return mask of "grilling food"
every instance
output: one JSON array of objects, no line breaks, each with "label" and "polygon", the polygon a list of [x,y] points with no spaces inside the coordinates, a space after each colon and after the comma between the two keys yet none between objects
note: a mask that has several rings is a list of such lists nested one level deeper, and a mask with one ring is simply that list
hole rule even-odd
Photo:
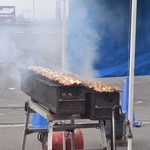
[{"label": "grilling food", "polygon": [[67,85],[78,85],[83,83],[82,81],[72,76],[70,76],[72,75],[68,73],[68,74],[61,72],[54,71],[50,69],[41,67],[29,67],[29,70],[35,71],[36,73],[48,78],[55,81],[59,82],[60,84]]},{"label": "grilling food", "polygon": [[104,84],[99,83],[101,82],[91,81],[84,81],[84,84],[88,86],[89,88],[94,90],[98,92],[109,92],[120,91],[120,89],[119,88]]},{"label": "grilling food", "polygon": [[70,73],[63,72],[59,72],[46,68],[42,67],[38,67],[33,66],[29,67],[29,70],[31,70],[37,73],[38,74],[39,74],[50,79],[60,83],[61,84],[70,86],[68,85],[76,85],[83,84],[91,89],[92,89],[98,92],[109,92],[120,91],[119,88],[108,85],[102,84],[99,82],[86,80],[84,79],[79,78],[81,77],[77,77],[77,75]]}]

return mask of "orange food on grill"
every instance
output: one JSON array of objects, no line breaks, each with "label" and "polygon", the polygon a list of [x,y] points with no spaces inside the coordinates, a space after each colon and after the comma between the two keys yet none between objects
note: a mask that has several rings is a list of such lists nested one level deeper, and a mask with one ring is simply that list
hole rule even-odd
[{"label": "orange food on grill", "polygon": [[54,71],[47,68],[39,67],[29,67],[29,70],[35,71],[37,73],[52,80],[59,82],[60,84],[67,85],[78,85],[83,83],[81,80],[69,75],[69,74],[67,75],[66,73]]},{"label": "orange food on grill", "polygon": [[82,79],[76,75],[70,73],[62,72],[53,71],[53,70],[47,68],[31,66],[30,68],[29,66],[29,70],[31,70],[37,73],[38,74],[39,74],[50,79],[60,83],[60,84],[67,85],[76,85],[83,84],[91,89],[92,89],[98,92],[110,92],[119,91],[119,88],[108,85],[102,84],[100,82],[94,81],[90,81],[83,79]]},{"label": "orange food on grill", "polygon": [[84,84],[88,86],[90,88],[98,92],[109,92],[120,91],[119,88],[104,84],[99,83],[101,82],[93,81],[84,81]]}]

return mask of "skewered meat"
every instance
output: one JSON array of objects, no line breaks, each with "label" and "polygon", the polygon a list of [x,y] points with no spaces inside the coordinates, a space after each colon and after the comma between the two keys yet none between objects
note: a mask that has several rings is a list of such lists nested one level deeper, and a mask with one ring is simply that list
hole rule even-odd
[{"label": "skewered meat", "polygon": [[51,69],[40,67],[31,66],[30,68],[29,66],[29,70],[31,70],[37,73],[38,74],[39,74],[52,80],[59,82],[60,84],[67,85],[76,85],[83,84],[94,90],[98,92],[110,92],[119,91],[119,88],[108,85],[102,84],[99,82],[94,81],[90,81],[83,79],[82,79],[71,73],[59,72],[51,70]]},{"label": "skewered meat", "polygon": [[98,92],[109,92],[120,91],[119,88],[108,85],[102,84],[100,82],[92,81],[84,81],[84,84],[88,86],[90,88]]},{"label": "skewered meat", "polygon": [[69,76],[69,73],[68,75],[62,72],[58,72],[51,70],[47,68],[39,67],[29,67],[29,70],[35,71],[36,73],[41,74],[41,75],[46,77],[52,80],[59,82],[60,84],[67,85],[77,85],[82,84],[82,81],[72,76]]}]

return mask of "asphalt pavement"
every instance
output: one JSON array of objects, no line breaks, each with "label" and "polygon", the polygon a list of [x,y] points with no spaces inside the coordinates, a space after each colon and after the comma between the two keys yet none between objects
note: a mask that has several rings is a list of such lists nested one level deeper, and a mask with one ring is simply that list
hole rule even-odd
[{"label": "asphalt pavement", "polygon": [[[20,90],[20,81],[16,82],[14,81],[13,83],[13,79],[8,77],[4,85],[4,81],[0,86],[0,105],[1,103],[0,110],[0,140],[1,138],[0,146],[0,150],[19,150],[21,149],[23,134],[23,130],[25,117],[24,106],[25,101],[29,100],[30,98]],[[134,138],[133,141],[133,150],[149,150],[150,148],[150,137],[149,139],[150,133],[150,99],[149,101],[150,94],[149,90],[150,84],[150,76],[145,76],[147,77],[135,77],[135,94],[134,107],[136,119],[143,122],[145,126],[138,128],[134,128],[133,131]],[[84,149],[87,149],[96,150],[101,148],[101,142],[100,133],[99,129],[82,129],[83,134],[84,138]],[[37,134],[35,133],[27,136],[27,140],[26,147],[27,150],[41,150],[41,144],[37,139]],[[106,79],[98,79],[103,83],[105,83],[113,85],[122,88],[124,78],[108,78]],[[121,147],[123,148],[116,148],[119,150],[124,150],[128,149],[125,147]]]}]

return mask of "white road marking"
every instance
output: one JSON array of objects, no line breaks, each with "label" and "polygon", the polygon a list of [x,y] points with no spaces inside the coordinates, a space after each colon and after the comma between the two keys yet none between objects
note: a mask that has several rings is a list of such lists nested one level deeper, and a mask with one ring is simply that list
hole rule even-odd
[{"label": "white road marking", "polygon": [[56,32],[48,32],[48,34],[56,34]]},{"label": "white road marking", "polygon": [[[14,31],[16,35],[17,34],[24,34],[26,32],[24,31]],[[44,34],[42,33],[46,34],[46,32],[38,32],[34,31],[36,32],[30,32],[33,34]],[[0,34],[6,34],[10,32],[7,31],[0,31]],[[47,32],[47,34],[58,34],[58,32]],[[13,33],[12,32],[12,34],[13,34]]]},{"label": "white road marking", "polygon": [[143,104],[145,102],[141,101],[137,101],[134,103],[139,104]]},{"label": "white road marking", "polygon": [[40,32],[32,32],[32,34],[40,34]]},{"label": "white road marking", "polygon": [[26,32],[22,31],[17,31],[14,33],[19,34],[24,34]]},{"label": "white road marking", "polygon": [[8,90],[16,90],[16,88],[8,88]]},{"label": "white road marking", "polygon": [[7,34],[9,32],[7,31],[0,31],[0,34]]},{"label": "white road marking", "polygon": [[141,120],[142,124],[148,124],[146,125],[150,124],[150,121],[142,121]]},{"label": "white road marking", "polygon": [[6,128],[19,127],[24,127],[24,124],[2,124],[1,126],[0,124],[0,128]]}]

